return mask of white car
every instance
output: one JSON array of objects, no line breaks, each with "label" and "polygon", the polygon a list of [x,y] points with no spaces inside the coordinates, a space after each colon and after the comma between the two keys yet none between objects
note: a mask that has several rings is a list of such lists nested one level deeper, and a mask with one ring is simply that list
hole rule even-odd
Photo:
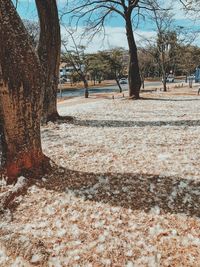
[{"label": "white car", "polygon": [[67,83],[67,78],[63,77],[62,76],[59,80],[59,83],[62,84]]},{"label": "white car", "polygon": [[194,74],[189,76],[188,75],[188,79],[193,80],[195,80],[195,75]]},{"label": "white car", "polygon": [[126,78],[121,78],[119,81],[120,84],[128,84],[128,79]]},{"label": "white car", "polygon": [[[167,76],[166,77],[166,82],[172,82],[170,83],[174,82],[174,75],[170,74]],[[163,79],[162,77],[162,81],[163,83]]]}]

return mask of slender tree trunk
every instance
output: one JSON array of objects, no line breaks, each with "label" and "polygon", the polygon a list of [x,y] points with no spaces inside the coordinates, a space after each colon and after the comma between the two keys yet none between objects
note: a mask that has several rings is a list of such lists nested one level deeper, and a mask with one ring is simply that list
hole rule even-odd
[{"label": "slender tree trunk", "polygon": [[83,80],[85,91],[84,96],[85,94],[85,98],[88,98],[89,94],[88,87],[88,82],[84,77]]},{"label": "slender tree trunk", "polygon": [[139,99],[140,96],[141,80],[138,61],[137,49],[133,33],[132,24],[131,19],[129,15],[127,15],[126,20],[126,31],[129,49],[129,70],[128,74],[129,86],[129,97],[133,99]]},{"label": "slender tree trunk", "polygon": [[145,88],[144,79],[142,79],[142,88],[144,89]]},{"label": "slender tree trunk", "polygon": [[61,44],[60,27],[57,7],[56,0],[47,0],[43,1],[39,0],[36,0],[36,2],[40,23],[40,36],[38,48],[38,53],[45,75],[45,91],[43,105],[42,120],[43,122],[54,121],[59,117],[57,110],[57,94],[59,78],[60,53],[61,48]]},{"label": "slender tree trunk", "polygon": [[145,87],[144,81],[145,79],[143,74],[141,73],[143,72],[140,72],[141,82],[142,89],[146,88]]},{"label": "slender tree trunk", "polygon": [[163,80],[162,78],[163,82],[163,91],[166,92],[167,90],[166,76],[165,72],[163,75]]},{"label": "slender tree trunk", "polygon": [[117,71],[115,69],[115,80],[119,88],[119,92],[122,93],[122,88],[118,78],[119,75],[117,75]]},{"label": "slender tree trunk", "polygon": [[2,165],[11,181],[19,175],[24,174],[38,175],[44,173],[49,167],[49,159],[42,153],[40,131],[40,124],[44,85],[44,79],[43,74],[39,60],[32,45],[27,32],[20,18],[16,12],[15,8],[11,0],[0,0],[0,105],[2,121],[1,128],[2,126],[2,159],[1,157]]},{"label": "slender tree trunk", "polygon": [[162,59],[161,66],[162,70],[163,82],[163,91],[166,92],[167,91],[166,80],[166,76],[165,61],[165,53],[163,52],[161,52],[161,61]]},{"label": "slender tree trunk", "polygon": [[119,88],[120,93],[122,93],[122,88],[119,82],[119,79],[117,78],[115,78],[115,80]]}]

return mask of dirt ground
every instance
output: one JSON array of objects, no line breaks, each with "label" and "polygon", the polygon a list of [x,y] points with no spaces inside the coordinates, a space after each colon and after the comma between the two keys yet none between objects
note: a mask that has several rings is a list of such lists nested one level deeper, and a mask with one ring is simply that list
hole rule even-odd
[{"label": "dirt ground", "polygon": [[[191,89],[179,85],[171,85],[167,93],[156,90],[141,93],[142,99],[135,101],[129,100],[127,92],[123,94],[109,94],[97,94],[88,99],[80,98],[73,98],[60,102],[58,106],[60,114],[74,116],[75,120],[73,124],[65,123],[50,124],[42,127],[42,141],[44,153],[52,159],[52,172],[39,180],[32,181],[25,195],[16,198],[11,208],[1,212],[0,221],[0,267],[14,266],[91,267],[111,266],[116,267],[135,267],[146,266],[151,267],[164,266],[189,267],[200,266],[200,170],[199,166],[200,152],[200,97],[197,93],[199,87],[195,86]],[[26,177],[20,177],[18,183],[14,186],[8,186],[3,180],[1,184],[1,199],[10,191],[14,190],[26,181]]]}]

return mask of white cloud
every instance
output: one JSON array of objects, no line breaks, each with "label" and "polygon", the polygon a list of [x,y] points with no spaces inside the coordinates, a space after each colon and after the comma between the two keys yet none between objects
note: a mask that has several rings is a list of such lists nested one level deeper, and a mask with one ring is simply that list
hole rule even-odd
[{"label": "white cloud", "polygon": [[[124,27],[105,27],[105,33],[103,32],[99,33],[93,37],[92,42],[86,34],[83,35],[83,32],[84,28],[80,27],[79,27],[74,34],[74,37],[76,41],[76,44],[79,44],[87,46],[86,52],[91,53],[96,51],[109,49],[117,47],[122,47],[126,49],[128,48],[127,40],[126,36],[125,29]],[[137,45],[142,45],[141,39],[144,37],[145,39],[149,39],[153,37],[155,37],[156,33],[152,31],[146,31],[136,30],[135,33],[135,37]],[[73,43],[69,36],[64,27],[61,27],[62,36],[69,37],[68,40],[68,48],[73,47]]]}]

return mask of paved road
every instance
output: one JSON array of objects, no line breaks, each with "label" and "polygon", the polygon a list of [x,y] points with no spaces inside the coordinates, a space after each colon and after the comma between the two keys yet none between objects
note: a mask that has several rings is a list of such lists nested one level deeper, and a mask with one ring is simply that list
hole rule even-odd
[{"label": "paved road", "polygon": [[[119,92],[119,89],[117,85],[113,85],[115,86],[100,87],[94,88],[89,89],[89,94],[98,93],[106,93]],[[84,94],[84,89],[71,89],[73,90],[68,90],[62,93],[63,98],[65,96],[72,97],[83,96]],[[145,88],[148,89],[148,87],[153,86],[158,87],[158,88],[163,86],[161,82],[145,82]],[[129,90],[128,89],[128,85],[122,85],[122,87],[123,91]],[[179,83],[184,81],[177,80],[179,81],[175,81],[175,83]],[[58,97],[60,97],[60,93],[58,93]]]}]

